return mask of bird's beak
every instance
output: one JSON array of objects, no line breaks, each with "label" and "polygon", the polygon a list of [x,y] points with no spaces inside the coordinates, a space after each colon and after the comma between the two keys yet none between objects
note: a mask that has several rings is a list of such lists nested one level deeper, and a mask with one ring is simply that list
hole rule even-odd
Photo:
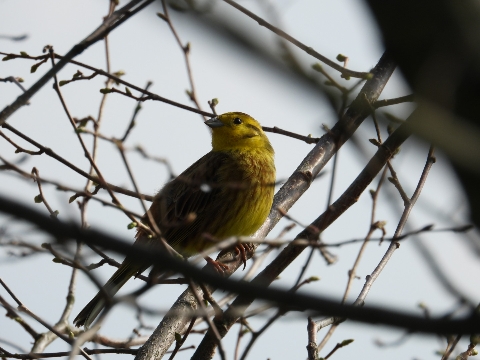
[{"label": "bird's beak", "polygon": [[215,117],[210,119],[206,121],[205,120],[205,124],[211,128],[214,128],[224,126],[224,123],[219,120],[218,117]]}]

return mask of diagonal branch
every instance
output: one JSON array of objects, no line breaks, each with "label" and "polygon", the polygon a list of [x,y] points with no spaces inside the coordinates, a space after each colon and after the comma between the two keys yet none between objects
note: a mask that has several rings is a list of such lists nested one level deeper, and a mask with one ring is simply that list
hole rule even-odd
[{"label": "diagonal branch", "polygon": [[[316,240],[321,232],[325,230],[330,225],[351,206],[356,203],[358,198],[377,175],[389,159],[394,155],[396,150],[411,134],[406,123],[397,129],[379,148],[376,153],[350,186],[335,202],[308,227],[298,234],[296,239]],[[308,246],[291,243],[250,283],[265,288],[269,286]],[[218,328],[223,330],[222,336],[225,336],[229,329],[234,325],[237,320],[252,303],[257,298],[252,295],[245,294],[237,297],[237,298],[223,315],[222,319],[217,319],[216,324]],[[215,351],[215,344],[211,338],[211,334],[207,333],[191,359],[204,359],[211,358]]]},{"label": "diagonal branch", "polygon": [[72,59],[80,54],[89,47],[102,39],[117,27],[141,10],[153,2],[155,0],[133,0],[117,11],[93,32],[83,40],[72,48],[63,58],[34,84],[11,104],[4,108],[0,113],[0,125],[4,123],[16,110],[25,105],[32,96],[37,92]]},{"label": "diagonal branch", "polygon": [[232,0],[223,0],[228,4],[240,11],[254,20],[258,22],[259,25],[265,27],[284,39],[293,44],[307,53],[312,56],[338,71],[346,78],[350,77],[354,77],[364,79],[369,79],[372,73],[367,73],[350,70],[338,64],[322,55],[316,51],[312,48],[302,43],[288,34],[272,25],[263,19],[248,10],[239,4]]},{"label": "diagonal branch", "polygon": [[[388,81],[396,66],[389,54],[385,53],[372,71],[373,77],[366,82],[360,93],[339,122],[327,133],[320,139],[299,166],[282,187],[275,196],[270,215],[262,226],[252,237],[256,238],[264,238],[308,188],[313,180],[336,152],[351,136],[371,112],[369,104],[376,101]],[[177,300],[163,319],[150,338],[142,347],[137,355],[135,360],[160,359],[175,340],[175,333],[182,333],[190,321],[191,316],[197,309],[197,304],[191,291],[187,289]],[[235,251],[222,251],[217,259],[228,265],[229,269],[225,272],[225,276],[230,276],[243,264],[240,257],[236,257]],[[207,285],[208,290],[213,293],[216,289]],[[251,258],[253,251],[247,253],[247,258]],[[255,249],[258,244],[253,247]]]},{"label": "diagonal branch", "polygon": [[[17,202],[0,196],[0,211],[25,220],[59,239],[74,239],[90,244],[94,244],[124,254],[132,255],[132,258],[150,262],[159,268],[182,273],[186,276],[198,282],[208,283],[215,287],[246,296],[266,300],[272,302],[278,306],[297,309],[302,312],[308,310],[314,315],[328,313],[358,321],[374,324],[383,324],[405,328],[420,332],[443,334],[457,333],[462,334],[476,333],[480,332],[480,315],[473,309],[467,316],[457,319],[451,319],[443,317],[427,318],[393,310],[388,310],[383,307],[343,305],[334,300],[322,297],[292,292],[287,289],[267,288],[254,282],[236,281],[224,278],[213,271],[203,271],[186,262],[173,257],[164,251],[146,246],[138,246],[132,247],[129,242],[119,240],[118,238],[96,230],[84,229],[73,223],[68,223],[53,219],[43,213]],[[370,163],[373,167],[379,159],[375,158]],[[384,152],[391,152],[386,146],[382,146]],[[396,141],[403,135],[398,134]],[[372,170],[368,167],[366,171]]]}]

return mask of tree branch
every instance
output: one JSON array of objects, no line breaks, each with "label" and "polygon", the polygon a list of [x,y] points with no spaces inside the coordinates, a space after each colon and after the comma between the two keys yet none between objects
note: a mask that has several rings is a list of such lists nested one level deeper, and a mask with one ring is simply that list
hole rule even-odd
[{"label": "tree branch", "polygon": [[32,96],[37,92],[72,59],[80,54],[89,47],[102,39],[118,26],[138,12],[153,2],[155,0],[133,0],[117,11],[101,25],[81,42],[77,44],[53,67],[34,84],[11,104],[4,108],[0,113],[0,125],[2,125],[16,110],[25,105]]}]

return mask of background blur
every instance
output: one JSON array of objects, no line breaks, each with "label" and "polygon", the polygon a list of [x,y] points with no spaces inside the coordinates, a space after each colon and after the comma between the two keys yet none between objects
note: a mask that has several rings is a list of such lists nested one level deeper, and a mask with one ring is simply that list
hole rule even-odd
[{"label": "background blur", "polygon": [[[266,127],[276,126],[300,134],[321,137],[323,123],[331,128],[338,118],[319,87],[294,73],[284,62],[278,37],[222,1],[200,3],[201,13],[170,11],[173,23],[183,43],[190,43],[190,58],[197,96],[204,110],[209,111],[207,100],[218,98],[217,112],[240,111],[250,114]],[[366,298],[368,304],[420,313],[419,303],[425,304],[433,315],[441,315],[455,308],[457,300],[441,285],[419,251],[418,243],[422,242],[452,283],[475,303],[480,297],[480,287],[475,285],[475,275],[480,273],[478,255],[470,244],[477,234],[473,231],[467,234],[447,232],[429,233],[404,240]],[[359,71],[370,71],[383,53],[381,40],[368,11],[361,1],[350,0],[252,1],[240,3],[330,59],[341,53],[349,57],[348,68]],[[152,80],[150,91],[166,98],[193,106],[185,92],[189,87],[183,54],[166,23],[155,14],[162,9],[156,2],[109,34],[111,71],[125,71],[123,79],[140,87]],[[109,1],[0,0],[0,52],[40,55],[45,44],[53,45],[56,53],[64,54],[96,28],[108,12]],[[140,144],[150,154],[168,159],[176,175],[210,150],[210,135],[200,116],[163,103],[150,101],[143,103],[136,125],[127,142],[130,147]],[[31,310],[52,324],[56,322],[63,308],[71,270],[54,262],[50,253],[21,257],[18,250],[3,246],[0,250],[0,276]],[[88,172],[89,165],[52,87],[47,85],[9,119],[8,123]],[[399,346],[379,347],[375,341],[390,343],[402,337],[404,330],[348,322],[341,325],[321,354],[325,356],[337,342],[351,338],[356,341],[334,355],[340,358],[374,358],[439,359],[437,352],[444,349],[445,341],[439,337],[414,334]],[[437,162],[433,167],[421,196],[410,217],[407,229],[417,229],[432,223],[439,229],[468,223],[468,208],[455,176],[441,152],[437,152]],[[250,359],[306,358],[307,339],[305,315],[293,312],[288,314],[265,333],[250,353]],[[317,253],[305,276],[318,276],[322,279],[301,290],[341,300],[349,271],[360,247],[359,243],[331,249],[339,261],[329,267]],[[340,151],[333,199],[337,198],[359,173],[376,149],[367,139],[376,137],[371,120],[367,119],[355,136],[355,145],[349,141]],[[0,155],[29,172],[34,165],[46,179],[55,179],[79,190],[85,186],[85,179],[49,157],[17,154],[9,143],[0,137]],[[366,194],[321,236],[325,243],[364,237],[369,229],[371,198]],[[77,81],[61,88],[73,117],[97,116],[105,80],[98,76],[90,81]],[[427,156],[428,144],[411,137],[393,163],[403,186],[409,195],[413,193]],[[332,164],[290,211],[289,215],[306,225],[326,208]],[[107,98],[100,132],[110,137],[122,137],[137,103],[119,94],[110,94]],[[288,177],[313,146],[291,138],[268,133],[276,153],[277,181]],[[118,211],[90,200],[88,211],[88,224],[133,242],[134,232],[126,230],[130,219]],[[142,158],[138,153],[130,152],[128,156],[142,193],[155,194],[168,179],[169,173],[165,166]],[[132,188],[118,151],[111,143],[100,141],[97,162],[107,181],[128,188]],[[33,200],[38,193],[37,185],[8,171],[0,171],[0,193],[46,211],[43,204],[35,204]],[[377,210],[377,219],[387,221],[387,236],[392,236],[404,205],[392,184],[386,181]],[[128,338],[137,324],[134,310],[119,305],[109,315],[100,332],[112,338]],[[32,339],[11,319],[1,316],[0,321],[0,346],[14,352],[28,352]],[[31,75],[32,60],[16,59],[0,63],[0,77],[21,76],[26,89],[48,70],[50,63],[43,64]],[[181,285],[161,285],[141,297],[141,303],[158,311],[166,311],[185,287]],[[44,190],[47,198],[62,220],[79,221],[78,205],[67,203],[72,192],[60,192],[45,183]],[[389,244],[371,243],[357,272],[360,278],[355,282],[350,297],[353,302],[363,285],[365,276],[375,268]],[[39,245],[45,240],[44,236],[4,216],[0,216],[6,239],[29,240]],[[105,69],[105,44],[100,41],[75,59],[95,67]],[[95,286],[81,273],[76,294],[75,315],[96,292]],[[381,99],[411,94],[397,70],[382,94]],[[292,287],[307,256],[306,251],[282,276],[277,285]],[[292,46],[288,49],[295,55],[306,73],[321,83],[324,79],[310,68],[316,60]],[[12,83],[0,83],[0,109],[20,96],[21,90]],[[405,120],[412,109],[411,105],[396,105],[385,110]],[[224,341],[228,356],[232,358],[238,330],[234,328]],[[139,214],[143,212],[139,200],[120,196],[122,203]],[[68,64],[58,75],[59,80],[70,79],[79,68]],[[106,281],[114,270],[104,265],[94,273]],[[57,340],[46,351],[67,351],[69,346]],[[282,220],[268,238],[274,238],[290,221]],[[157,326],[161,316],[149,316],[143,320],[148,325]],[[124,292],[137,288],[140,280],[131,280],[125,287]],[[252,326],[260,327],[269,317],[251,319]],[[24,41],[12,41],[4,36],[29,35]],[[13,135],[3,132],[28,149],[36,150]],[[178,353],[177,359],[190,358],[192,350]],[[193,333],[186,342],[186,346],[201,340]],[[341,81],[339,73],[323,66],[337,81]],[[468,341],[462,340],[456,349],[464,351]],[[30,321],[36,331],[43,332],[42,326]],[[298,226],[286,237],[293,237],[299,230]],[[91,136],[86,134],[84,140],[91,145]],[[5,291],[0,288],[0,294],[10,301]],[[344,84],[352,85],[358,80],[352,79]],[[100,261],[92,255],[91,262]]]}]

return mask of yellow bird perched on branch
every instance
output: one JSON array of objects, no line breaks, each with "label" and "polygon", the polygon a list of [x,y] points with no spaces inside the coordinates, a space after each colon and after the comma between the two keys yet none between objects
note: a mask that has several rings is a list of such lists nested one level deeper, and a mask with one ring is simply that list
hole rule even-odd
[{"label": "yellow bird perched on branch", "polygon": [[[212,238],[219,241],[234,236],[248,236],[254,233],[266,219],[272,206],[275,178],[274,151],[260,124],[246,113],[232,112],[220,115],[205,122],[212,130],[212,150],[193,164],[175,179],[166,184],[156,196],[149,210],[150,217],[145,214],[142,220],[146,225],[150,224],[148,218],[153,219],[167,243],[182,255],[188,257],[196,254],[214,245]],[[87,329],[106,305],[105,295],[112,296],[133,276],[142,272],[152,265],[127,256],[119,268],[108,281],[103,288],[85,307],[74,320],[74,324],[79,327],[84,325]],[[149,236],[139,227],[136,243],[147,243],[160,240]],[[245,249],[238,245],[238,251],[246,262]],[[218,267],[222,265],[210,260]]]}]

